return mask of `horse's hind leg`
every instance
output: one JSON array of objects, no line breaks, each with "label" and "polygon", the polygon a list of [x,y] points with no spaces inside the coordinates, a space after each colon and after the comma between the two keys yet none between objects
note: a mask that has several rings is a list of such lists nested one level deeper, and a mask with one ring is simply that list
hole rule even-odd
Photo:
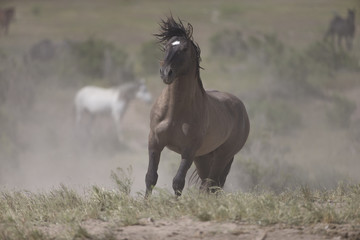
[{"label": "horse's hind leg", "polygon": [[345,38],[346,46],[348,51],[350,51],[352,48],[352,42],[350,37],[348,36],[346,37]]},{"label": "horse's hind leg", "polygon": [[124,141],[123,133],[121,123],[121,114],[122,116],[121,112],[115,111],[113,111],[112,114],[114,124],[116,129],[117,135],[117,136],[119,143],[123,143]]},{"label": "horse's hind leg", "polygon": [[342,50],[342,44],[341,46],[342,39],[342,35],[339,34],[338,37],[337,41],[338,39],[338,44],[337,42],[338,46],[338,49],[339,51]]},{"label": "horse's hind leg", "polygon": [[219,182],[220,187],[223,188],[224,185],[226,180],[227,176],[228,175],[231,168],[232,162],[233,164],[234,157],[232,157],[230,161],[228,163],[223,171],[223,172],[220,177]]},{"label": "horse's hind leg", "polygon": [[200,156],[195,158],[194,163],[196,167],[196,170],[197,174],[201,180],[201,187],[199,188],[203,189],[203,187],[205,184],[209,175],[209,174],[213,159],[213,154],[211,153],[206,155]]},{"label": "horse's hind leg", "polygon": [[242,139],[239,142],[238,135],[240,135],[236,133],[227,140],[224,144],[220,146],[213,152],[214,156],[209,173],[208,177],[209,181],[206,183],[205,187],[210,188],[215,186],[219,187],[223,187],[225,183],[226,179],[231,167],[235,154],[239,152],[245,143],[247,136],[247,132],[245,132]]},{"label": "horse's hind leg", "polygon": [[232,163],[234,158],[234,156],[230,156],[232,157],[218,157],[214,159],[210,167],[210,170],[207,177],[202,183],[201,189],[203,189],[209,191],[216,191],[215,187],[223,188],[224,184],[225,184],[226,178],[231,168]]}]

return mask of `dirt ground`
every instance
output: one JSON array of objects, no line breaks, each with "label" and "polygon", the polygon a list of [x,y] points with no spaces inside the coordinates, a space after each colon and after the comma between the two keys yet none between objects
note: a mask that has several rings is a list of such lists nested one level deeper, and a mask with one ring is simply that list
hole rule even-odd
[{"label": "dirt ground", "polygon": [[[199,239],[210,239],[214,240],[233,239],[269,240],[290,239],[296,240],[301,239],[315,240],[326,239],[345,239],[356,240],[360,239],[360,226],[348,225],[326,224],[318,224],[310,226],[289,226],[278,224],[270,226],[253,225],[239,222],[235,223],[230,222],[220,223],[211,221],[207,222],[196,221],[186,217],[175,220],[165,220],[141,219],[137,225],[123,227],[113,223],[106,222],[99,220],[87,220],[81,224],[81,228],[89,234],[86,238],[95,239],[103,239],[105,238],[126,240],[130,239],[134,240],[143,239],[153,240],[162,239],[178,240]],[[40,230],[55,238],[62,231],[62,227],[58,225],[46,227]],[[78,239],[83,239],[83,236],[79,236]]]}]

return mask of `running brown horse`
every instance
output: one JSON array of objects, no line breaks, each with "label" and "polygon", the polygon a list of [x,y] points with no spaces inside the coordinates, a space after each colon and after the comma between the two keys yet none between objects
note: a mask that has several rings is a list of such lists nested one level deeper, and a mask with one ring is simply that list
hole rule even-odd
[{"label": "running brown horse", "polygon": [[9,26],[12,20],[14,19],[15,15],[15,8],[13,7],[10,7],[6,8],[0,8],[0,30],[4,32],[5,35],[8,34]]},{"label": "running brown horse", "polygon": [[243,103],[238,98],[231,94],[217,91],[205,91],[200,76],[200,48],[193,40],[192,34],[193,30],[191,23],[184,26],[181,20],[175,21],[172,16],[160,22],[161,32],[155,35],[163,46],[165,56],[160,69],[160,74],[165,86],[153,107],[150,116],[150,130],[148,146],[149,156],[149,163],[146,178],[146,197],[150,194],[157,182],[158,176],[157,172],[162,150],[166,147],[181,155],[181,162],[172,185],[176,195],[180,196],[184,187],[186,174],[194,161],[197,173],[201,181],[201,189],[208,191],[215,187],[223,187],[227,176],[230,170],[235,154],[240,151],[247,139],[250,126],[247,112]]}]

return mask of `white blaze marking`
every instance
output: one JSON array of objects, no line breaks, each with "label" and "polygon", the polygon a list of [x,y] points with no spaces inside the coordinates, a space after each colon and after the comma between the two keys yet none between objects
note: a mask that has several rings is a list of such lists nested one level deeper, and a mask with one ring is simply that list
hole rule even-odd
[{"label": "white blaze marking", "polygon": [[189,132],[190,125],[187,123],[183,123],[182,126],[182,130],[185,136],[187,136]]},{"label": "white blaze marking", "polygon": [[177,41],[172,42],[172,44],[173,46],[181,44],[179,43],[181,42],[177,40]]}]

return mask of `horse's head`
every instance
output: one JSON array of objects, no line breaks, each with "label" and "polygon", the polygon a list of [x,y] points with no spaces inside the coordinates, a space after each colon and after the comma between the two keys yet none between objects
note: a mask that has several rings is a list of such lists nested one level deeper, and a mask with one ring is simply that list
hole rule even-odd
[{"label": "horse's head", "polygon": [[126,83],[120,86],[119,91],[119,100],[131,101],[132,99],[137,98],[144,101],[145,102],[150,103],[152,100],[152,94],[149,92],[145,83],[143,80],[139,80],[141,81],[134,81]]},{"label": "horse's head", "polygon": [[354,20],[355,18],[355,9],[348,9],[348,17],[349,19]]},{"label": "horse's head", "polygon": [[172,16],[164,20],[160,23],[161,30],[159,34],[155,34],[159,41],[159,42],[163,44],[163,51],[166,52],[160,68],[160,73],[161,77],[165,84],[171,84],[172,82],[180,77],[193,72],[196,76],[200,79],[199,75],[200,49],[197,44],[193,42],[192,35],[193,29],[191,23],[185,28],[180,19],[177,23]]},{"label": "horse's head", "polygon": [[14,19],[15,17],[15,9],[14,7],[11,7],[4,9],[5,13],[5,15],[8,21],[10,21]]},{"label": "horse's head", "polygon": [[152,101],[152,95],[148,90],[144,80],[139,81],[138,90],[136,93],[136,98],[140,99],[148,103],[151,103]]}]

